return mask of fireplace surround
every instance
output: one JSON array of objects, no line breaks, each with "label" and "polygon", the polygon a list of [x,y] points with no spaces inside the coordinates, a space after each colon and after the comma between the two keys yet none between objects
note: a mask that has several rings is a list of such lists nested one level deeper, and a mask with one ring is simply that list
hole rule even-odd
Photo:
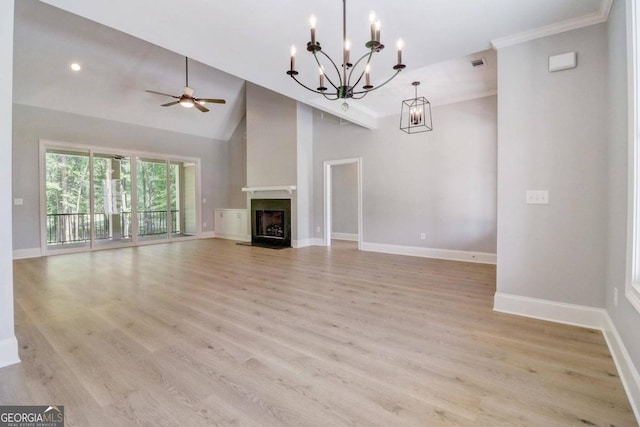
[{"label": "fireplace surround", "polygon": [[291,199],[251,199],[251,244],[257,246],[274,247],[278,248],[287,247],[291,247]]}]

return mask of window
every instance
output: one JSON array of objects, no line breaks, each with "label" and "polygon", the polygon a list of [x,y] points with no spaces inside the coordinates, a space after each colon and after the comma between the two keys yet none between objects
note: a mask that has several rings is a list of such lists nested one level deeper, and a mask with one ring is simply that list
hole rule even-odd
[{"label": "window", "polygon": [[640,110],[639,106],[640,98],[640,53],[637,48],[640,41],[640,10],[633,1],[627,1],[627,8],[628,55],[629,69],[629,91],[631,95],[629,99],[629,186],[628,237],[629,235],[627,262],[627,276],[625,293],[628,299],[640,313],[640,132]]}]

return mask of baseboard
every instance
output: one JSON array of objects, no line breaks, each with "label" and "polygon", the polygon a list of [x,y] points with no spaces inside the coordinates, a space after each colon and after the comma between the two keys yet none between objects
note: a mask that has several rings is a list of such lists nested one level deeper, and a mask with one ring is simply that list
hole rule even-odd
[{"label": "baseboard", "polygon": [[37,258],[42,256],[41,248],[31,248],[27,249],[21,249],[13,250],[13,260],[18,259]]},{"label": "baseboard", "polygon": [[361,246],[361,250],[366,251],[386,253],[390,254],[414,256],[420,257],[441,259],[459,261],[471,262],[489,264],[496,264],[497,260],[496,254],[490,253],[475,252],[440,249],[384,244],[363,242]]},{"label": "baseboard", "polygon": [[356,232],[355,234],[351,233],[340,233],[336,232],[331,234],[331,238],[337,240],[354,241],[358,241],[358,235]]},{"label": "baseboard", "polygon": [[604,317],[607,312],[603,309],[539,299],[496,292],[494,296],[494,311],[517,315],[588,328],[602,330],[604,325]]},{"label": "baseboard", "polygon": [[210,238],[214,238],[216,237],[216,233],[214,232],[202,232],[198,234],[198,238],[201,239]]},{"label": "baseboard", "polygon": [[636,419],[640,421],[640,375],[633,362],[607,311],[603,309],[519,296],[501,293],[496,293],[494,297],[494,311],[566,324],[600,330],[603,334],[615,364]]},{"label": "baseboard", "polygon": [[636,420],[640,420],[640,376],[629,354],[608,313],[605,312],[603,333],[611,353],[618,372],[635,415]]},{"label": "baseboard", "polygon": [[301,240],[296,240],[292,241],[292,247],[295,248],[302,248],[306,247],[313,246],[313,242],[312,244],[313,239],[299,239]]},{"label": "baseboard", "polygon": [[325,242],[323,238],[312,238],[311,241],[312,246],[326,246]]},{"label": "baseboard", "polygon": [[17,340],[14,335],[13,337],[1,340],[0,341],[0,368],[18,363],[20,362],[18,351],[18,344]]}]

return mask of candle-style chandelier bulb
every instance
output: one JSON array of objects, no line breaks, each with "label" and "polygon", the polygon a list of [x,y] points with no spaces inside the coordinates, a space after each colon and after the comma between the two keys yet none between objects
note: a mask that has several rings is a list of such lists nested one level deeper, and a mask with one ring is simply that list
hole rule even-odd
[{"label": "candle-style chandelier bulb", "polygon": [[[343,32],[342,55],[341,61],[336,62],[322,50],[321,43],[317,40],[316,31],[317,20],[313,14],[310,18],[310,41],[306,44],[308,52],[312,54],[320,71],[320,85],[315,89],[301,82],[297,77],[300,73],[296,70],[295,57],[295,51],[292,47],[290,67],[286,73],[302,86],[308,90],[322,95],[329,100],[346,99],[350,98],[359,99],[365,96],[371,91],[383,86],[393,79],[401,71],[406,67],[402,62],[402,51],[404,44],[401,39],[398,43],[397,62],[392,68],[394,72],[389,78],[376,86],[371,84],[371,63],[373,55],[384,49],[380,36],[381,28],[381,22],[372,10],[369,15],[370,27],[369,41],[365,45],[367,51],[352,64],[351,60],[352,46],[347,38],[346,23],[346,0],[343,0]],[[335,70],[335,74],[327,75],[326,69]],[[321,62],[327,62],[330,66],[325,68]]]}]

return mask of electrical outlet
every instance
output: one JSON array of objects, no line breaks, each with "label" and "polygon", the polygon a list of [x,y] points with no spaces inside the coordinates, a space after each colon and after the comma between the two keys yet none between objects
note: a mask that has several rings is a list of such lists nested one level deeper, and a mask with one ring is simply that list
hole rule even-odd
[{"label": "electrical outlet", "polygon": [[316,232],[319,233],[321,232],[321,230],[320,226],[317,226],[316,228]]},{"label": "electrical outlet", "polygon": [[617,307],[618,305],[618,288],[614,288],[613,301],[614,306]]},{"label": "electrical outlet", "polygon": [[203,228],[206,228],[207,227],[207,223],[205,221],[203,224]]},{"label": "electrical outlet", "polygon": [[426,233],[421,233],[420,235],[420,239],[423,240],[427,239],[426,238]]},{"label": "electrical outlet", "polygon": [[23,199],[21,198],[15,198],[14,201],[14,205],[19,205],[17,206],[23,205]]}]

